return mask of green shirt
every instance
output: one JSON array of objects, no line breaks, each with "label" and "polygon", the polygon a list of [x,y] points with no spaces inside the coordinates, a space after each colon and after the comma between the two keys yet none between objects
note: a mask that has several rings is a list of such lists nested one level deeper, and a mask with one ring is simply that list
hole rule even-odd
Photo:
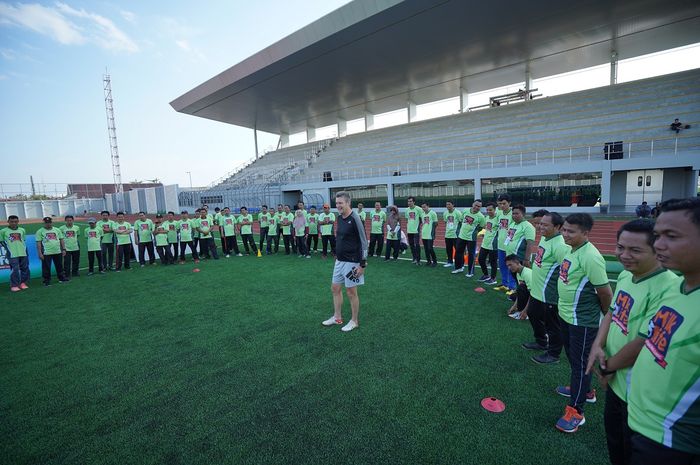
[{"label": "green shirt", "polygon": [[0,242],[4,243],[5,246],[9,253],[9,258],[25,257],[27,256],[26,243],[25,239],[26,235],[25,228],[19,227],[16,229],[12,229],[8,227],[0,230]]},{"label": "green shirt", "polygon": [[[221,226],[222,224],[222,217],[224,217],[224,214],[220,212],[214,215],[213,220],[214,224],[217,225]],[[212,215],[208,215],[206,216],[210,216]]]},{"label": "green shirt", "polygon": [[312,235],[318,235],[318,226],[319,216],[316,212],[315,214],[309,214],[307,217],[307,222],[309,230],[309,234]]},{"label": "green shirt", "polygon": [[202,218],[200,217],[194,220],[193,223],[194,227],[201,229],[199,236],[202,238],[212,238],[211,229],[213,225],[213,221],[208,214],[206,218]]},{"label": "green shirt", "polygon": [[495,214],[493,218],[492,218],[487,215],[485,217],[485,221],[484,226],[485,232],[482,239],[482,243],[481,248],[488,250],[498,250],[498,243],[497,245],[499,223],[498,216]]},{"label": "green shirt", "polygon": [[532,269],[525,267],[523,267],[521,271],[517,274],[517,277],[518,281],[524,283],[527,287],[529,289],[531,288],[532,278]]},{"label": "green shirt", "polygon": [[80,227],[74,224],[70,229],[67,225],[63,225],[59,228],[62,232],[64,237],[64,244],[67,251],[76,251],[80,250],[78,239],[80,235]]},{"label": "green shirt", "polygon": [[367,211],[364,210],[364,209],[361,211],[357,211],[358,215],[364,224],[365,220],[366,222],[367,215]]},{"label": "green shirt", "polygon": [[515,254],[521,260],[529,259],[529,257],[525,257],[527,249],[527,241],[535,241],[536,232],[534,227],[530,222],[524,219],[519,223],[511,222],[504,243],[506,247],[506,255]]},{"label": "green shirt", "polygon": [[180,231],[180,237],[181,241],[186,242],[192,241],[193,235],[193,231],[194,227],[193,224],[193,220],[188,218],[189,219],[183,219],[179,220],[178,224],[178,228]]},{"label": "green shirt", "polygon": [[462,220],[462,215],[456,208],[452,212],[446,211],[443,214],[443,220],[445,224],[445,239],[457,239],[457,232],[459,225]]},{"label": "green shirt", "polygon": [[458,237],[463,240],[470,241],[476,241],[479,229],[484,227],[486,220],[484,216],[480,211],[473,213],[470,209],[466,209],[463,213]]},{"label": "green shirt", "polygon": [[[678,286],[682,279],[670,271],[662,269],[636,282],[631,272],[625,270],[620,273],[616,286],[616,291],[609,310],[612,314],[612,319],[605,344],[605,351],[608,357],[617,353],[628,343],[638,337],[640,330],[646,331],[648,322],[662,304],[666,294],[677,291]],[[632,369],[628,368],[618,369],[608,384],[620,399],[627,403],[629,383]]]},{"label": "green shirt", "polygon": [[405,217],[407,220],[407,232],[410,234],[417,234],[418,232],[419,226],[424,215],[423,209],[415,206],[412,208],[407,208],[405,212]]},{"label": "green shirt", "polygon": [[[284,213],[282,214],[280,224],[282,224],[282,229],[283,235],[291,235],[291,229],[293,222],[294,218],[294,214],[290,212],[291,213]],[[285,225],[284,221],[288,221],[289,222]]]},{"label": "green shirt", "polygon": [[559,270],[560,264],[566,255],[572,249],[564,241],[563,236],[557,233],[556,235],[548,239],[542,236],[540,240],[535,258],[532,264],[532,285],[529,289],[532,297],[538,301],[554,305],[558,305],[558,296],[557,283],[559,276]]},{"label": "green shirt", "polygon": [[505,241],[509,229],[512,222],[512,207],[507,214],[500,209],[497,214],[499,227],[498,228],[498,249],[505,252],[506,248]]},{"label": "green shirt", "polygon": [[[115,232],[128,231],[130,232],[133,229],[130,223],[126,222],[120,223],[116,222],[112,225]],[[120,245],[131,244],[131,239],[130,234],[115,234],[117,238],[117,244]]]},{"label": "green shirt", "polygon": [[113,232],[107,232],[114,229],[113,226],[115,222],[111,220],[101,220],[96,223],[96,227],[101,229],[103,233],[102,238],[102,243],[114,243],[114,236]]},{"label": "green shirt", "polygon": [[174,244],[178,244],[178,220],[167,220],[162,223],[162,227],[167,231],[167,237],[168,243]]},{"label": "green shirt", "polygon": [[676,289],[665,296],[661,305],[654,313],[650,320],[641,329],[647,339],[634,365],[628,401],[628,422],[631,429],[656,442],[692,454],[700,454],[700,403],[698,398],[700,391],[700,287],[690,292],[683,291],[683,281]]},{"label": "green shirt", "polygon": [[272,215],[269,213],[259,213],[258,215],[258,219],[260,227],[261,228],[265,228],[269,227],[269,220]]},{"label": "green shirt", "polygon": [[268,220],[268,226],[269,224],[268,236],[275,236],[277,235],[278,227],[278,220],[277,215],[271,215]]},{"label": "green shirt", "polygon": [[232,215],[227,216],[223,215],[219,220],[219,224],[223,229],[224,236],[227,237],[235,236],[236,234],[235,227],[237,223],[237,219]]},{"label": "green shirt", "polygon": [[335,217],[334,213],[320,213],[319,216],[319,221],[320,225],[321,235],[333,235],[333,226],[335,222]]},{"label": "green shirt", "polygon": [[84,234],[87,240],[87,247],[89,252],[101,251],[101,241],[103,233],[101,229],[96,227],[94,228],[88,227],[84,229]]},{"label": "green shirt", "polygon": [[168,241],[167,230],[162,223],[155,228],[154,234],[156,246],[168,246]]},{"label": "green shirt", "polygon": [[378,213],[375,208],[371,214],[371,234],[383,234],[384,230],[383,226],[386,222],[386,212],[381,209]]},{"label": "green shirt", "polygon": [[438,224],[438,217],[434,210],[430,210],[422,216],[421,237],[423,239],[430,240],[434,240],[433,226]]},{"label": "green shirt", "polygon": [[60,240],[63,239],[63,234],[60,229],[53,227],[49,229],[42,227],[35,234],[36,241],[42,244],[44,255],[52,255],[61,253],[61,249]]},{"label": "green shirt", "polygon": [[565,255],[559,269],[558,292],[558,304],[559,316],[566,322],[575,326],[598,327],[601,311],[600,302],[594,288],[606,286],[609,282],[606,272],[605,261],[601,254],[590,242],[586,242],[577,249],[569,252]]},{"label": "green shirt", "polygon": [[[237,220],[238,224],[242,225],[241,226],[241,234],[247,234],[245,235],[252,234],[253,217],[250,213],[246,215],[240,215]],[[244,224],[245,221],[249,222],[247,223],[249,224]]]},{"label": "green shirt", "polygon": [[134,228],[137,233],[140,244],[141,243],[153,242],[152,234],[154,229],[154,224],[150,218],[145,220],[136,220],[134,224]]}]

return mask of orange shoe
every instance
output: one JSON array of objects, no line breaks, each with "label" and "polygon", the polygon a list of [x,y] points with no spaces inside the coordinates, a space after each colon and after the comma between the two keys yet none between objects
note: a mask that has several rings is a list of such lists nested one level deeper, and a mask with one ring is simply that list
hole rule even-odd
[{"label": "orange shoe", "polygon": [[555,426],[559,430],[566,433],[572,433],[576,432],[581,425],[585,424],[585,417],[578,412],[576,408],[569,405],[567,405],[564,414],[557,422]]}]

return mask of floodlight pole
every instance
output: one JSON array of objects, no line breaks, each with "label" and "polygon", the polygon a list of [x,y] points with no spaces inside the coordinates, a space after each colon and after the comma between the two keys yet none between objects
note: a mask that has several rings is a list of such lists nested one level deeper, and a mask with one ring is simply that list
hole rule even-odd
[{"label": "floodlight pole", "polygon": [[618,54],[614,49],[611,53],[610,70],[610,85],[614,85],[617,83],[618,73]]},{"label": "floodlight pole", "polygon": [[119,155],[117,141],[115,120],[111,84],[111,78],[109,74],[103,74],[103,85],[106,113],[108,125],[108,132],[112,165],[113,177],[115,188],[115,192],[117,196],[117,210],[123,210],[124,202],[124,193],[121,177]]}]

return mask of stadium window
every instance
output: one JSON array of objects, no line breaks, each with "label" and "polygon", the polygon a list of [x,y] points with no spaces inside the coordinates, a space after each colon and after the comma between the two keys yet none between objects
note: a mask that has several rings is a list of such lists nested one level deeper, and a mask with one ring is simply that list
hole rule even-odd
[{"label": "stadium window", "polygon": [[601,172],[593,173],[575,173],[518,177],[511,177],[482,179],[482,197],[484,201],[496,201],[499,194],[508,193],[511,197],[514,205],[520,203],[529,206],[570,206],[574,203],[580,206],[593,206],[601,195]]},{"label": "stadium window", "polygon": [[426,200],[431,206],[438,207],[443,207],[448,200],[454,202],[459,208],[470,206],[474,200],[474,179],[463,180],[441,181],[399,184],[394,184],[394,198],[396,206],[403,207],[407,205],[407,200],[409,196],[414,196],[420,204]]},{"label": "stadium window", "polygon": [[651,185],[651,176],[647,176],[646,179],[646,187],[650,187]]},{"label": "stadium window", "polygon": [[643,178],[642,176],[638,176],[638,178],[637,183],[638,187],[642,187],[643,183]]},{"label": "stadium window", "polygon": [[223,203],[223,196],[221,195],[213,195],[209,196],[202,196],[201,199],[201,203],[206,205],[211,204],[219,204]]},{"label": "stadium window", "polygon": [[363,203],[366,209],[370,209],[374,207],[374,203],[378,201],[382,203],[383,206],[386,206],[388,202],[388,193],[386,184],[381,184],[377,185],[357,186],[350,187],[331,188],[331,198],[334,199],[337,192],[344,191],[349,193],[351,197],[351,203],[353,207],[356,207],[358,202]]}]

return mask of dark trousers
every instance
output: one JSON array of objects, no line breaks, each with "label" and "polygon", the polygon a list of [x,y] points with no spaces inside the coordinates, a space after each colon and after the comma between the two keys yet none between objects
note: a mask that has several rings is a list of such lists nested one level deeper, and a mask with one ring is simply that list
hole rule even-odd
[{"label": "dark trousers", "polygon": [[101,248],[102,270],[112,269],[114,263],[115,247],[114,243],[101,243]]},{"label": "dark trousers", "polygon": [[[221,229],[220,227],[220,239],[221,243],[222,251],[225,255],[230,253],[229,252],[229,246],[228,248],[226,237],[222,227]],[[235,239],[234,242],[236,242]]]},{"label": "dark trousers", "polygon": [[335,251],[336,241],[334,235],[321,235],[322,243],[322,256],[325,257],[327,256],[328,246],[330,242],[330,250],[332,255],[335,256]]},{"label": "dark trousers", "polygon": [[370,233],[370,239],[368,251],[368,256],[375,256],[380,257],[382,253],[383,244],[384,240],[384,233]]},{"label": "dark trousers", "polygon": [[583,408],[586,401],[586,395],[590,390],[591,378],[591,374],[585,375],[586,366],[590,351],[591,346],[598,332],[598,328],[570,325],[559,317],[563,346],[571,367],[570,386],[571,397],[568,404],[574,407],[580,412],[583,412]]},{"label": "dark trousers", "polygon": [[193,237],[193,245],[195,250],[198,251],[198,256],[201,256],[201,248],[199,248],[199,237]]},{"label": "dark trousers", "polygon": [[456,270],[460,269],[464,267],[464,255],[467,244],[468,241],[464,240],[460,238],[457,238],[455,244],[455,250],[454,265]]},{"label": "dark trousers", "polygon": [[232,252],[239,255],[240,251],[237,240],[237,236],[234,235],[225,237],[224,248],[223,253],[226,255],[230,255],[231,251]]},{"label": "dark trousers", "polygon": [[399,258],[398,257],[400,250],[400,239],[387,239],[386,244],[386,248],[385,257],[388,261],[393,249],[393,257],[395,260]]},{"label": "dark trousers", "polygon": [[59,281],[65,281],[63,266],[63,258],[60,253],[56,254],[48,255],[44,254],[44,258],[42,261],[42,274],[43,282],[46,284],[50,283],[51,279],[51,266],[52,261]]},{"label": "dark trousers", "polygon": [[243,234],[241,235],[243,244],[246,254],[250,254],[251,250],[253,254],[257,254],[258,249],[256,245],[252,234]]},{"label": "dark trousers", "polygon": [[65,256],[63,258],[63,267],[66,277],[71,276],[79,276],[80,254],[80,250],[74,251],[67,251]]},{"label": "dark trousers", "polygon": [[445,238],[446,253],[447,257],[447,261],[448,265],[453,263],[453,259],[455,252],[456,242],[457,238]]},{"label": "dark trousers", "polygon": [[434,241],[431,239],[423,239],[423,244],[425,249],[426,261],[429,263],[437,263],[436,255],[434,250],[433,243]]},{"label": "dark trousers", "polygon": [[290,235],[292,234],[283,234],[284,246],[285,250],[285,254],[288,255],[290,254],[290,247],[295,252],[296,252],[295,247],[296,249],[293,236]]},{"label": "dark trousers", "polygon": [[185,260],[185,255],[186,247],[188,247],[189,246],[193,260],[198,260],[198,254],[195,246],[193,242],[194,241],[181,241],[180,244],[180,258],[183,263]]},{"label": "dark trousers", "polygon": [[268,235],[269,229],[269,227],[262,227],[260,228],[259,239],[259,250],[263,251],[263,246]]},{"label": "dark trousers", "polygon": [[117,245],[116,258],[116,270],[121,270],[123,262],[125,269],[130,269],[130,261],[131,243],[121,245]]},{"label": "dark trousers", "polygon": [[635,465],[700,465],[700,455],[675,450],[647,438],[633,431],[631,441],[632,450],[631,457],[631,463]]},{"label": "dark trousers", "polygon": [[506,259],[506,252],[499,250],[498,253],[498,259],[499,267],[501,274],[501,284],[513,290],[517,287],[517,281],[509,270],[506,264],[505,257]]},{"label": "dark trousers", "polygon": [[421,257],[420,238],[420,233],[408,233],[407,236],[410,248],[412,253],[413,261],[420,262]]},{"label": "dark trousers", "polygon": [[162,265],[168,265],[174,263],[174,259],[171,251],[170,244],[162,246],[156,246],[156,250],[160,259]]},{"label": "dark trousers", "polygon": [[133,243],[130,244],[129,252],[129,256],[128,260],[133,261],[137,261],[137,257],[135,248]]},{"label": "dark trousers", "polygon": [[154,246],[152,240],[147,242],[139,242],[138,246],[139,258],[139,262],[141,265],[145,265],[145,258],[146,252],[148,252],[149,262],[152,265],[155,261]]},{"label": "dark trousers", "polygon": [[268,234],[267,239],[266,251],[269,255],[272,251],[272,242],[274,242],[274,251],[276,254],[279,250],[279,235],[275,234],[269,235],[271,234]]},{"label": "dark trousers", "polygon": [[9,265],[11,269],[10,276],[10,283],[11,287],[19,287],[21,283],[27,283],[30,278],[29,261],[27,256],[22,257],[15,257],[9,258]]},{"label": "dark trousers", "polygon": [[[530,294],[528,289],[525,284],[519,284],[516,290],[516,301],[517,311],[523,311],[527,304],[530,299]],[[546,347],[546,344],[542,345]]]},{"label": "dark trousers", "polygon": [[312,241],[313,243],[313,250],[317,252],[318,246],[318,233],[314,234],[310,233],[307,236],[306,246],[307,254],[312,250],[311,247]]},{"label": "dark trousers", "polygon": [[169,243],[168,246],[171,250],[171,253],[173,257],[173,260],[176,261],[178,260],[178,243],[176,242],[174,243]]},{"label": "dark trousers", "polygon": [[[214,241],[214,238],[210,236],[206,238],[200,237],[199,240],[201,255],[207,257],[205,258],[210,258],[211,255],[213,258],[218,260],[218,255],[216,245]],[[233,238],[235,242],[235,236],[228,236]]]},{"label": "dark trousers", "polygon": [[606,392],[606,397],[604,409],[604,423],[607,443],[610,461],[611,465],[630,465],[631,451],[631,431],[628,424],[627,404],[615,394],[609,386]]},{"label": "dark trousers", "polygon": [[[479,252],[479,264],[481,268],[482,272],[485,276],[490,276],[491,279],[495,279],[497,275],[498,267],[497,261],[498,259],[497,251],[493,250],[485,249],[482,247]],[[489,275],[487,265],[487,259],[489,265],[491,269],[491,273]]]},{"label": "dark trousers", "polygon": [[88,269],[89,273],[94,273],[94,268],[95,258],[97,259],[98,267],[98,271],[103,271],[102,264],[102,255],[101,251],[88,251]]},{"label": "dark trousers", "polygon": [[306,238],[303,236],[296,236],[296,241],[297,251],[299,255],[307,255],[306,246]]},{"label": "dark trousers", "polygon": [[546,303],[531,297],[528,309],[528,318],[533,330],[533,334],[536,342],[545,347],[548,347],[547,352],[550,356],[556,357],[560,357],[562,347],[561,330],[559,322],[558,309],[557,305]]},{"label": "dark trousers", "polygon": [[476,256],[476,241],[466,241],[466,247],[468,262],[467,269],[468,274],[474,274],[475,267],[476,263],[475,254]]}]

